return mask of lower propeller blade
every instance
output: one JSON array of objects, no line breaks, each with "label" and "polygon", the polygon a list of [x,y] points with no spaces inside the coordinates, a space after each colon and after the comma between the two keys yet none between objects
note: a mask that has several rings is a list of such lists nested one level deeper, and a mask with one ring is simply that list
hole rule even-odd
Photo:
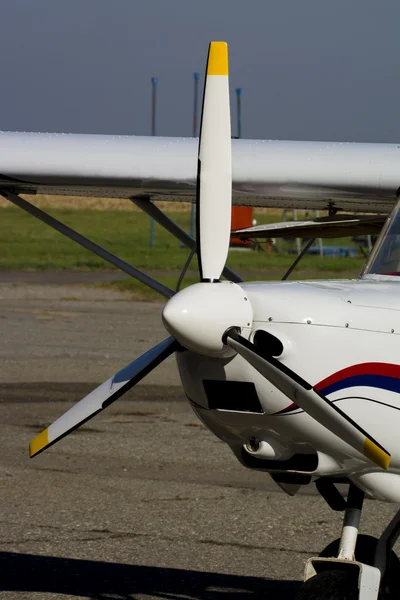
[{"label": "lower propeller blade", "polygon": [[269,381],[291,400],[317,421],[379,466],[387,470],[390,464],[391,455],[354,421],[339,408],[316,390],[292,370],[273,357],[262,351],[231,328],[225,335],[225,342],[247,361]]},{"label": "lower propeller blade", "polygon": [[30,442],[30,454],[31,458],[44,450],[74,430],[111,404],[125,393],[180,347],[178,343],[174,338],[170,337],[153,348],[128,365],[76,404]]}]

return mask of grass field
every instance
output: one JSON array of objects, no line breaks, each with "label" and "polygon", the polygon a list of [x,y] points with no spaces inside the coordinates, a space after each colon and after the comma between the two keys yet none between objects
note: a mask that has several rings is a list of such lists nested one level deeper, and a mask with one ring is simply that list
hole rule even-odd
[{"label": "grass field", "polygon": [[[188,248],[182,248],[178,241],[156,224],[155,229],[155,246],[150,249],[150,218],[143,213],[130,210],[98,210],[57,208],[47,211],[53,216],[69,225],[133,265],[147,272],[157,272],[157,278],[174,288],[179,272],[188,257]],[[13,207],[0,209],[0,268],[32,270],[45,269],[59,270],[72,269],[111,269],[110,265],[22,211]],[[230,251],[228,261],[229,266],[247,279],[261,280],[280,279],[295,257],[287,253],[287,247],[282,247],[280,252],[274,248],[268,253],[264,251]],[[364,261],[363,257],[351,258],[306,256],[292,277],[296,279],[313,278],[349,278],[357,275]],[[190,213],[186,211],[171,214],[172,218],[185,230],[189,231]],[[142,294],[143,286],[132,281],[122,281],[115,284],[124,289],[129,289],[135,294]],[[259,223],[280,221],[281,214],[256,214]],[[192,283],[197,280],[197,264],[194,258],[186,283]],[[348,246],[348,239],[329,240],[330,245]]]}]

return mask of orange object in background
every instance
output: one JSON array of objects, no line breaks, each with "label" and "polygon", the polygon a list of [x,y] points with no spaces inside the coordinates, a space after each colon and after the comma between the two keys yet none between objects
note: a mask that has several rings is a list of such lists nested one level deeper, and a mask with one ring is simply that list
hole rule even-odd
[{"label": "orange object in background", "polygon": [[[253,208],[245,206],[241,206],[237,207],[233,207],[231,215],[231,231],[252,227],[253,223]],[[232,237],[230,243],[231,246],[251,246],[252,241],[248,240],[242,240],[238,238]]]}]

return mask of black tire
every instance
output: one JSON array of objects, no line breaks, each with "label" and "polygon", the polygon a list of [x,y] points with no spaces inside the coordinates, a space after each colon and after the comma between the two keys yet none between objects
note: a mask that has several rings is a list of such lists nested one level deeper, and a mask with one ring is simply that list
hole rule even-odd
[{"label": "black tire", "polygon": [[[394,551],[391,551],[385,575],[381,582],[379,600],[388,600],[391,598],[398,598],[397,591],[400,586],[400,561]],[[377,542],[377,538],[367,535],[362,534],[358,535],[355,554],[356,560],[365,564],[369,565],[373,564]],[[324,557],[336,557],[338,553],[340,538],[331,543],[321,552],[319,556]]]},{"label": "black tire", "polygon": [[[379,600],[388,600],[391,598],[397,598],[396,593],[400,586],[400,561],[396,554],[392,551],[389,558],[388,567],[384,578],[381,582]],[[339,571],[333,570],[321,573],[307,581],[302,587],[300,593],[308,589],[307,585],[310,581],[310,593],[314,593],[318,595],[299,595],[295,600],[309,600],[320,597],[324,600],[340,598],[341,600],[348,597],[345,595],[323,595],[331,592],[324,592],[322,588],[326,585],[328,591],[332,586],[328,583],[329,578],[328,574],[333,573],[337,574]],[[363,535],[358,535],[355,556],[357,561],[369,565],[373,564],[377,542],[378,541],[374,536]],[[340,538],[327,545],[318,556],[328,558],[337,557],[339,549]],[[335,585],[336,579],[341,579],[336,574],[332,579]],[[311,586],[311,582],[318,577],[318,579]],[[317,591],[313,592],[314,587]]]},{"label": "black tire", "polygon": [[[365,564],[372,565],[373,563],[377,542],[377,538],[368,535],[358,534],[355,554],[356,560]],[[338,555],[340,539],[337,539],[326,546],[318,556],[328,558],[337,557]],[[395,561],[399,562],[397,556],[392,552]]]},{"label": "black tire", "polygon": [[328,570],[319,573],[302,584],[302,585],[295,600],[358,600],[358,595],[357,579],[352,572],[341,570]]}]

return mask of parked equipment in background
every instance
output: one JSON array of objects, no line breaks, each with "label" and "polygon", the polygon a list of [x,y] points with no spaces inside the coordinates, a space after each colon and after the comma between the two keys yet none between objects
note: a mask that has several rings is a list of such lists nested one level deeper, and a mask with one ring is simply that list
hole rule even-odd
[{"label": "parked equipment in background", "polygon": [[[231,217],[231,230],[233,233],[236,229],[242,230],[253,226],[253,211],[252,207],[242,206],[238,207],[233,207]],[[249,239],[245,239],[238,237],[231,237],[230,244],[231,247],[251,247],[253,242]]]}]

